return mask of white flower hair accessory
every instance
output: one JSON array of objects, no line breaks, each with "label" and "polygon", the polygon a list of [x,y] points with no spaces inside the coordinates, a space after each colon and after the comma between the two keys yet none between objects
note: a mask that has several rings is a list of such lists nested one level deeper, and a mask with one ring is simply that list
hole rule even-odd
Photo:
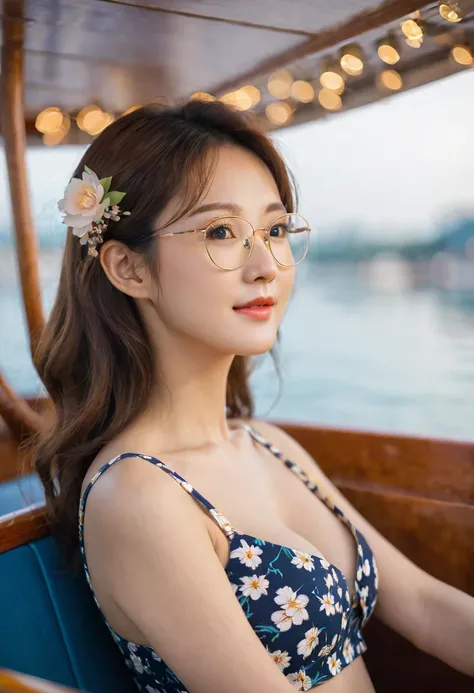
[{"label": "white flower hair accessory", "polygon": [[121,212],[119,204],[127,193],[115,191],[110,191],[112,177],[103,178],[99,180],[96,174],[86,166],[81,179],[73,178],[67,187],[63,198],[58,203],[58,207],[63,216],[62,223],[72,228],[73,235],[77,236],[80,240],[81,245],[88,245],[88,255],[98,257],[97,246],[103,243],[103,235],[107,228],[109,220],[119,221],[121,217],[130,215],[129,211]]}]

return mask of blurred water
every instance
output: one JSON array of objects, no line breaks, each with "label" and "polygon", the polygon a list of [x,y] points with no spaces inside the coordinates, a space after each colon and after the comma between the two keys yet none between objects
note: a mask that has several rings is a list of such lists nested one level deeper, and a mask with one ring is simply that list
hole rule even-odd
[{"label": "blurred water", "polygon": [[[420,290],[377,291],[360,281],[357,271],[349,266],[320,266],[309,264],[299,266],[296,289],[282,327],[280,358],[283,375],[283,385],[279,400],[275,403],[279,387],[271,359],[267,355],[263,358],[253,378],[258,415],[335,426],[470,440],[474,440],[474,296],[465,292],[457,295],[432,289]],[[30,360],[25,332],[23,311],[12,250],[0,246],[0,368],[12,386],[23,395],[39,391],[40,385]],[[60,251],[52,249],[41,252],[41,274],[44,303],[48,311],[53,299],[58,275]]]}]

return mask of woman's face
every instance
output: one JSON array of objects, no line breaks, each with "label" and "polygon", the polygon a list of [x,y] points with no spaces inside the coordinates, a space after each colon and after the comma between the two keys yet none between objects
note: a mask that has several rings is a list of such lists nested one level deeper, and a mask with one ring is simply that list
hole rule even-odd
[{"label": "woman's face", "polygon": [[[241,267],[230,272],[213,265],[206,250],[204,233],[192,233],[160,237],[158,252],[160,291],[154,302],[160,321],[173,335],[206,345],[223,354],[249,356],[264,353],[273,346],[294,283],[294,268],[279,266],[265,245],[261,232],[257,232],[251,255]],[[275,181],[266,166],[258,157],[237,146],[222,146],[219,152],[219,157],[212,182],[206,194],[188,215],[166,228],[165,232],[204,228],[215,218],[235,214],[244,217],[256,228],[268,227],[279,215],[285,213]],[[274,305],[259,320],[254,315],[236,311],[237,307],[261,297],[274,300]],[[159,221],[159,228],[172,216],[174,210],[170,207]],[[230,202],[239,210],[232,212],[218,206]],[[226,243],[226,240],[214,239],[214,243]],[[205,204],[207,210],[199,211]]]}]

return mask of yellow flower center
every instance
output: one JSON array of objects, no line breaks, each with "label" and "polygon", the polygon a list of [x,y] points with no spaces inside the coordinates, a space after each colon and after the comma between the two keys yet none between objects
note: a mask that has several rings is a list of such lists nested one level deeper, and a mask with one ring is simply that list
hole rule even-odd
[{"label": "yellow flower center", "polygon": [[91,209],[97,205],[98,201],[97,196],[91,188],[86,186],[83,189],[79,197],[79,208],[86,210]]}]

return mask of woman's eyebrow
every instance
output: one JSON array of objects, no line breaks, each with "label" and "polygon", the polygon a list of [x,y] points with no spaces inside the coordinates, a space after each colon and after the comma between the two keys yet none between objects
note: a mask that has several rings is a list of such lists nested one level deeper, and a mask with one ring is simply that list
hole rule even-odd
[{"label": "woman's eyebrow", "polygon": [[[230,202],[215,202],[211,203],[206,203],[199,206],[192,211],[188,216],[191,217],[204,212],[219,210],[225,211],[235,215],[242,215],[244,210],[240,205]],[[286,210],[282,202],[273,202],[268,205],[264,213],[283,211],[283,214]]]}]

